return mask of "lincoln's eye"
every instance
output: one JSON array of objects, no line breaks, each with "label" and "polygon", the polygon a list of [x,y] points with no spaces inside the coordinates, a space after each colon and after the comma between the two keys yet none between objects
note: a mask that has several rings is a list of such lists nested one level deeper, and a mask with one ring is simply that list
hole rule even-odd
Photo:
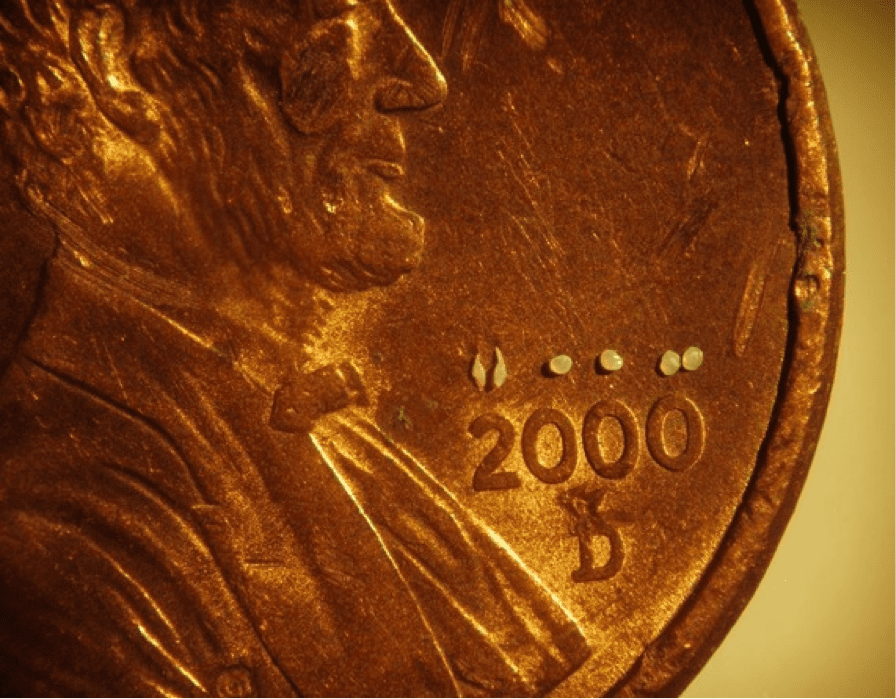
[{"label": "lincoln's eye", "polygon": [[350,31],[345,24],[336,22],[319,24],[303,44],[285,53],[281,61],[281,107],[294,127],[304,134],[319,133],[327,130],[349,107],[347,101],[353,80],[350,62]]}]

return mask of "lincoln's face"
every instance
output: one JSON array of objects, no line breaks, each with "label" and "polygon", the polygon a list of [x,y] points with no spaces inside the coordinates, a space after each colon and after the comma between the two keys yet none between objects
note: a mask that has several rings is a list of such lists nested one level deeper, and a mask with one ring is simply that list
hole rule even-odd
[{"label": "lincoln's face", "polygon": [[[234,267],[246,281],[301,278],[332,290],[357,290],[391,283],[415,267],[422,253],[424,222],[404,201],[402,189],[407,174],[403,122],[413,113],[438,105],[447,94],[443,76],[388,0],[226,0],[198,3],[191,0],[22,0],[23,6],[45,7],[39,12],[0,3],[0,22],[10,33],[0,32],[0,117],[8,122],[7,145],[17,160],[23,192],[34,208],[72,236],[104,253],[214,294],[229,287]],[[54,6],[52,28],[41,24],[47,5]]]},{"label": "lincoln's face", "polygon": [[229,79],[233,108],[220,123],[234,157],[225,179],[229,192],[227,205],[246,208],[240,214],[251,223],[248,235],[260,238],[280,263],[287,263],[318,284],[334,290],[354,290],[391,283],[418,265],[423,249],[425,221],[402,201],[402,187],[408,171],[402,121],[412,113],[441,103],[446,93],[445,81],[433,61],[387,0],[315,0],[311,14],[289,13],[263,18],[260,2],[221,20],[244,27],[245,53]]}]

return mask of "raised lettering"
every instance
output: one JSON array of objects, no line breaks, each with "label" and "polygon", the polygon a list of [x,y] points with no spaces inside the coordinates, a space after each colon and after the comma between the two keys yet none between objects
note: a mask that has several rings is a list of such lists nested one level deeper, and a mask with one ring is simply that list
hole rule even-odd
[{"label": "raised lettering", "polygon": [[[658,400],[651,409],[647,423],[647,446],[654,459],[662,466],[671,471],[682,471],[694,465],[701,457],[705,444],[705,423],[701,412],[691,400],[678,394],[669,394]],[[680,454],[673,456],[668,451],[665,438],[665,428],[666,418],[674,411],[679,411],[684,415],[687,433],[687,444]]]},{"label": "raised lettering", "polygon": [[[528,419],[524,427],[521,440],[524,461],[531,472],[541,481],[548,484],[557,484],[568,480],[575,470],[577,459],[577,442],[574,427],[568,418],[562,413],[553,409],[543,408],[535,411]],[[552,425],[558,429],[561,437],[562,447],[562,454],[558,463],[552,467],[546,467],[541,464],[538,452],[538,440],[541,430],[548,425]]]},{"label": "raised lettering", "polygon": [[496,471],[511,452],[515,434],[514,427],[508,419],[493,413],[489,413],[480,416],[470,425],[469,431],[474,437],[481,438],[493,431],[498,431],[498,439],[495,445],[475,470],[473,478],[473,487],[475,491],[505,490],[518,488],[521,483],[518,475],[512,472]]},{"label": "raised lettering", "polygon": [[[593,406],[585,416],[582,433],[584,452],[589,463],[598,476],[609,479],[620,479],[629,474],[637,463],[640,455],[640,441],[638,435],[639,430],[634,413],[621,400],[609,399],[600,402]],[[604,419],[615,419],[619,421],[622,430],[624,446],[621,456],[615,461],[609,462],[604,458],[600,444],[600,428]]]},{"label": "raised lettering", "polygon": [[[624,561],[624,549],[622,539],[617,530],[608,522],[600,511],[600,505],[605,492],[600,489],[587,490],[583,485],[564,494],[560,499],[561,504],[572,516],[572,533],[578,540],[580,567],[570,574],[574,582],[589,582],[609,579],[619,572]],[[609,545],[609,554],[603,564],[597,564],[594,548],[595,539],[606,538]]]}]

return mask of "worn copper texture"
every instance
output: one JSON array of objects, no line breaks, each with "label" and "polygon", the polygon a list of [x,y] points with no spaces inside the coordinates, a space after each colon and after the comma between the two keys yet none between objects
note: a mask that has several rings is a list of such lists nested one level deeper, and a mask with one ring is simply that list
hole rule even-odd
[{"label": "worn copper texture", "polygon": [[799,495],[824,416],[837,348],[843,293],[843,219],[836,151],[818,69],[794,5],[788,0],[723,1],[353,0],[164,0],[11,0],[0,5],[0,112],[3,122],[4,295],[0,395],[0,678],[11,694],[220,695],[662,695],[679,693],[717,647],[758,584]]}]

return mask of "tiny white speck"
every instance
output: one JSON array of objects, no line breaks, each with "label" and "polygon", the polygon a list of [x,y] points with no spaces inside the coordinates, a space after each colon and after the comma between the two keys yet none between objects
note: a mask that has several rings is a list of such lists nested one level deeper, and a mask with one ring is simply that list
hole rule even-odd
[{"label": "tiny white speck", "polygon": [[81,267],[86,269],[91,267],[90,261],[79,252],[74,250],[74,254],[78,262]]},{"label": "tiny white speck", "polygon": [[666,376],[671,376],[677,373],[681,367],[682,363],[681,356],[676,352],[672,350],[667,350],[662,356],[659,367],[662,374]]},{"label": "tiny white speck", "polygon": [[551,359],[548,365],[548,369],[551,374],[555,376],[561,376],[567,374],[572,369],[573,363],[572,359],[566,355],[557,355]]},{"label": "tiny white speck", "polygon": [[682,359],[682,365],[685,370],[690,371],[694,371],[702,365],[704,357],[703,351],[697,347],[689,347],[684,353]]},{"label": "tiny white speck", "polygon": [[292,202],[288,192],[283,187],[279,187],[277,194],[277,199],[282,211],[287,215],[291,214],[293,210]]},{"label": "tiny white speck", "polygon": [[610,372],[617,371],[622,368],[624,362],[622,356],[615,350],[609,349],[602,352],[599,359],[600,365],[603,370]]}]

